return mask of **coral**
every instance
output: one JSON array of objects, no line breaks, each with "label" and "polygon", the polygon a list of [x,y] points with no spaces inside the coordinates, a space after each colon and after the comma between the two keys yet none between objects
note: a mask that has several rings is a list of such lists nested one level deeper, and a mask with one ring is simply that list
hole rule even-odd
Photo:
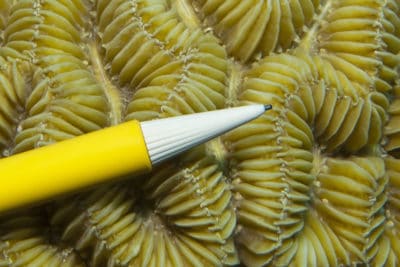
[{"label": "coral", "polygon": [[0,248],[2,252],[0,256],[0,266],[47,266],[84,267],[86,265],[73,248],[61,244],[61,242],[51,242],[52,236],[49,229],[45,214],[38,212],[31,212],[28,214],[3,218],[0,228]]},{"label": "coral", "polygon": [[188,155],[191,163],[184,163],[180,166],[167,165],[155,172],[153,176],[147,178],[145,183],[121,184],[111,188],[107,186],[97,190],[88,195],[60,205],[52,220],[52,225],[60,225],[63,230],[62,239],[74,244],[73,247],[85,253],[93,266],[103,266],[106,262],[110,266],[130,265],[135,266],[184,266],[195,265],[214,266],[222,263],[230,265],[238,262],[233,242],[232,233],[236,224],[235,212],[230,204],[231,196],[228,182],[215,164],[207,158]]},{"label": "coral", "polygon": [[105,185],[43,205],[32,211],[20,211],[0,218],[0,266],[231,266],[241,264],[248,266],[398,266],[400,261],[399,238],[400,121],[399,117],[400,1],[392,0],[258,1],[220,0],[29,0],[13,1],[0,1],[0,158],[43,146],[128,120],[148,120],[254,103],[271,104],[274,108],[255,120],[157,167],[152,173]]}]

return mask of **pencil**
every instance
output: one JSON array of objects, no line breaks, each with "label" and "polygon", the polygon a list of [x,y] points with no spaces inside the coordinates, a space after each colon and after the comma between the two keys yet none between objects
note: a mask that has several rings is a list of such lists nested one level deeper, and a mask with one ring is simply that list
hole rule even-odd
[{"label": "pencil", "polygon": [[77,191],[88,187],[128,175],[137,175],[150,172],[153,166],[197,145],[213,138],[258,117],[272,107],[269,105],[251,105],[241,107],[194,114],[143,122],[131,121],[76,137],[71,139],[11,156],[0,160],[0,172],[2,176],[0,183],[0,213],[21,207],[45,201],[60,195]]}]

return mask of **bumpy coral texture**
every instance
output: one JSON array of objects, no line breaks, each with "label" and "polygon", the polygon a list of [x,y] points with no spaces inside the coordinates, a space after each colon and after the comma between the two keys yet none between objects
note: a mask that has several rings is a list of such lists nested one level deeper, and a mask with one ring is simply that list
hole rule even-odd
[{"label": "bumpy coral texture", "polygon": [[1,0],[0,8],[0,157],[5,157],[133,119],[148,120],[256,103],[272,104],[274,108],[259,118],[225,135],[193,149],[176,160],[164,163],[150,174],[106,185],[25,211],[0,217],[0,266],[351,266],[400,266],[400,79],[400,1],[396,0],[139,0]]}]

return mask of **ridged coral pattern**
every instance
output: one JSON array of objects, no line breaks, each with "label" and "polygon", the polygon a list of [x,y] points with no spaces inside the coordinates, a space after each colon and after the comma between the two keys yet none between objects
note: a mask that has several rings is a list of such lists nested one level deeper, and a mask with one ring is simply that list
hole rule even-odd
[{"label": "ridged coral pattern", "polygon": [[400,79],[400,0],[360,0],[247,0],[61,0],[0,0],[0,158],[53,143],[128,120],[148,120],[254,103],[272,104],[273,108],[256,120],[194,149],[172,161],[164,163],[149,174],[102,186],[25,211],[20,211],[0,217],[0,266],[341,266],[400,266]]}]

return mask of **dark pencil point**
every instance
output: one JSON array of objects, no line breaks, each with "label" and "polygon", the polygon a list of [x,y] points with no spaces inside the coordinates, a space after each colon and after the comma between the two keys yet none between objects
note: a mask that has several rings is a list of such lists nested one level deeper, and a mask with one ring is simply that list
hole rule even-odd
[{"label": "dark pencil point", "polygon": [[272,109],[272,105],[270,104],[266,104],[268,105],[264,105],[265,112],[266,111]]}]

